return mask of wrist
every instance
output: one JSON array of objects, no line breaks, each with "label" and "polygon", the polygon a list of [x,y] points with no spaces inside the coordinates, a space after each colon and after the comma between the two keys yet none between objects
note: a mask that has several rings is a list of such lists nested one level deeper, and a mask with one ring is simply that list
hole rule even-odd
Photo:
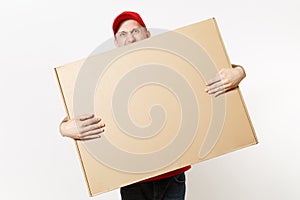
[{"label": "wrist", "polygon": [[61,122],[59,126],[59,130],[61,135],[64,137],[66,135],[63,134],[64,124],[64,123],[68,121],[68,119],[66,116]]},{"label": "wrist", "polygon": [[236,69],[237,69],[243,79],[244,78],[246,77],[246,73],[244,69],[241,65],[236,65],[232,64],[232,67]]}]

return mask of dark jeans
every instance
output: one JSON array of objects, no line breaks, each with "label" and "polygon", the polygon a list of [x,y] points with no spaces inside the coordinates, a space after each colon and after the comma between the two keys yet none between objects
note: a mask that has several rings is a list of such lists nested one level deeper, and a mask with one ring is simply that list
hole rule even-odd
[{"label": "dark jeans", "polygon": [[123,187],[121,189],[121,194],[122,200],[184,200],[185,194],[185,174],[183,173],[178,175],[163,179],[147,182],[137,183]]}]

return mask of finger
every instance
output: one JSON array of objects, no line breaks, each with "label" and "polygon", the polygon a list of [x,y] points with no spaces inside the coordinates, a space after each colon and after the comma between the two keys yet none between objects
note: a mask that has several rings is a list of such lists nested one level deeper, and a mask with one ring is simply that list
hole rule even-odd
[{"label": "finger", "polygon": [[208,81],[207,80],[206,86],[209,86],[220,81],[221,81],[221,77],[218,75],[216,76]]},{"label": "finger", "polygon": [[208,91],[208,94],[214,94],[221,91],[225,89],[225,85],[219,85],[219,86],[212,89]]},{"label": "finger", "polygon": [[94,114],[87,114],[79,116],[79,120],[82,121],[93,118],[94,116]]},{"label": "finger", "polygon": [[89,135],[84,137],[80,136],[77,138],[74,139],[79,140],[83,141],[88,140],[97,139],[101,137],[101,135],[97,134],[99,135]]},{"label": "finger", "polygon": [[106,125],[102,122],[101,124],[100,122],[100,128],[104,128],[105,126]]},{"label": "finger", "polygon": [[84,141],[96,139],[102,138],[100,137],[102,136],[91,136],[87,137],[81,140]]},{"label": "finger", "polygon": [[216,92],[215,92],[214,96],[216,97],[226,93],[227,92],[232,89],[230,86],[232,84],[227,84],[223,86],[223,89]]},{"label": "finger", "polygon": [[101,128],[99,124],[97,123],[95,124],[93,124],[88,126],[82,127],[80,131],[79,132],[80,134],[84,134],[86,132],[91,131],[96,129],[100,129]]},{"label": "finger", "polygon": [[218,82],[217,82],[207,87],[207,90],[208,92],[220,87],[224,85],[225,84],[221,81],[220,81]]},{"label": "finger", "polygon": [[216,97],[220,96],[221,95],[226,93],[226,90],[222,90],[217,92],[213,95]]},{"label": "finger", "polygon": [[81,125],[83,127],[95,124],[99,123],[101,120],[101,118],[96,118],[94,117],[90,119],[86,119]]},{"label": "finger", "polygon": [[78,138],[84,139],[85,138],[91,136],[100,136],[100,133],[101,135],[104,131],[104,129],[94,129],[96,130],[92,130],[79,135],[78,134]]}]

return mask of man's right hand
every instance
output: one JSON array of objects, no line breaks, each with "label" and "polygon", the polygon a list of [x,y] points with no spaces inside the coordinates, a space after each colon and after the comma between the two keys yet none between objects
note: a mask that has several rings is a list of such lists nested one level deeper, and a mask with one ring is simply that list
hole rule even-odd
[{"label": "man's right hand", "polygon": [[66,118],[61,122],[60,127],[60,131],[63,136],[69,137],[78,140],[86,140],[99,138],[101,137],[101,133],[105,132],[104,131],[105,124],[103,122],[102,123],[100,118],[96,118],[93,114],[88,114],[90,115],[83,115],[76,117],[73,119],[68,119]]}]

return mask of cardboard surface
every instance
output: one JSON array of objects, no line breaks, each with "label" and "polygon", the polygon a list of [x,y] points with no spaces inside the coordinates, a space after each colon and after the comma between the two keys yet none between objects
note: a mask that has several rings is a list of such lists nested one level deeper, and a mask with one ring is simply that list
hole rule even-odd
[{"label": "cardboard surface", "polygon": [[100,139],[85,141],[76,141],[78,151],[89,190],[91,196],[105,192],[148,178],[252,145],[258,143],[241,94],[238,88],[216,98],[204,92],[205,82],[214,76],[222,68],[231,66],[214,19],[209,19],[132,44],[59,67],[55,68],[57,78],[68,116],[72,118],[80,114],[93,113],[102,118],[106,125],[105,132]]}]

